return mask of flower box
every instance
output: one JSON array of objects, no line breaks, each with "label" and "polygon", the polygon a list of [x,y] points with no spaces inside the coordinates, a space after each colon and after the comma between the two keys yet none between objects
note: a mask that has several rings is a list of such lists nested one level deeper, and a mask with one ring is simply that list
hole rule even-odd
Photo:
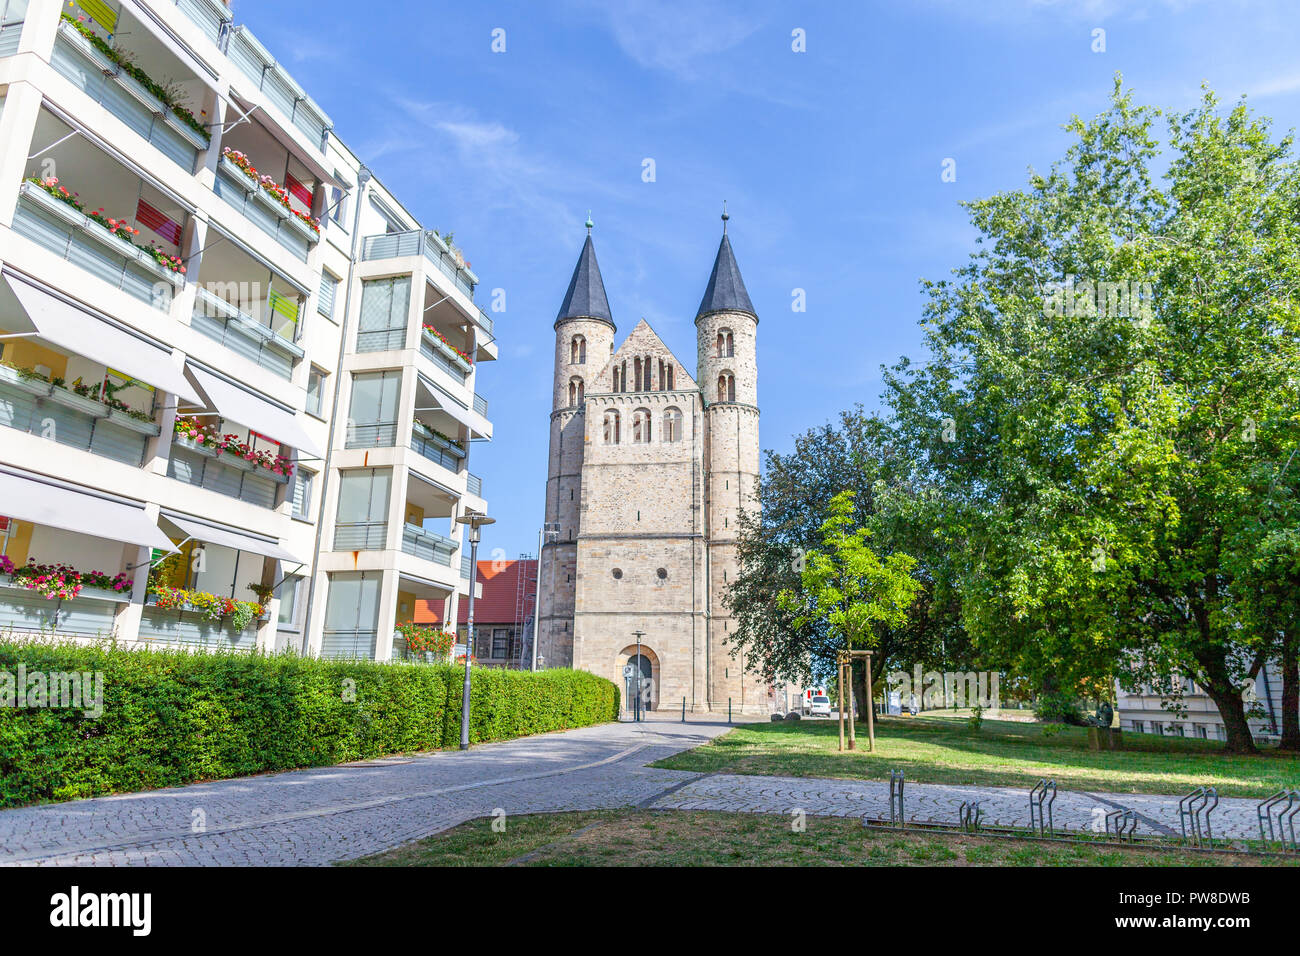
[{"label": "flower box", "polygon": [[120,71],[116,74],[115,78],[119,85],[134,99],[156,116],[161,116],[170,112],[169,107],[160,99],[151,92],[139,81],[124,71]]},{"label": "flower box", "polygon": [[315,243],[319,241],[320,237],[320,233],[302,220],[290,210],[284,210],[289,213],[287,221],[294,228],[306,238],[309,243]]},{"label": "flower box", "polygon": [[97,400],[79,394],[67,388],[56,386],[51,390],[50,400],[56,403],[80,412],[92,418],[108,418],[109,407]]},{"label": "flower box", "polygon": [[204,444],[202,445],[179,435],[174,435],[173,443],[206,457],[216,460],[220,465],[258,475],[279,484],[287,484],[290,476],[277,474],[272,471],[233,453],[225,451],[221,452]]},{"label": "flower box", "polygon": [[40,397],[48,397],[54,388],[50,382],[39,379],[32,379],[22,376],[16,369],[0,365],[0,381],[18,390]]},{"label": "flower box", "polygon": [[[259,184],[255,188],[255,198],[265,205],[280,218],[291,218],[293,215],[291,211],[273,195]],[[247,180],[249,177],[241,171],[241,175]]]},{"label": "flower box", "polygon": [[169,109],[164,115],[164,120],[171,128],[177,132],[199,151],[206,150],[210,145],[210,139],[206,139],[196,130],[182,119],[173,111]]},{"label": "flower box", "polygon": [[467,374],[472,371],[473,366],[450,346],[445,343],[435,335],[425,329],[423,333],[430,343],[455,365]]},{"label": "flower box", "polygon": [[59,30],[63,39],[71,45],[97,69],[106,75],[115,75],[119,69],[118,65],[107,57],[78,30],[69,22],[65,20],[59,20]]},{"label": "flower box", "polygon": [[246,189],[250,193],[261,190],[260,184],[240,167],[237,163],[223,155],[220,160],[220,166],[228,172],[242,188]]},{"label": "flower box", "polygon": [[[151,595],[146,598],[145,605],[166,612],[174,612],[179,616],[188,615],[214,627],[234,631],[233,625],[228,615],[215,619],[208,617],[203,610],[187,603],[177,606],[159,607],[156,595]],[[254,618],[245,630],[252,628],[268,620],[268,615],[264,612],[263,616]]]},{"label": "flower box", "polygon": [[143,420],[117,409],[110,408],[109,420],[116,425],[149,437],[157,437],[161,432],[161,427],[157,422]]},{"label": "flower box", "polygon": [[[74,600],[85,600],[104,601],[115,603],[128,603],[131,599],[131,591],[119,592],[107,589],[88,587],[83,586]],[[23,586],[7,575],[0,574],[0,587],[23,591],[36,596],[45,597],[37,590]],[[47,598],[52,604],[61,599]]]}]

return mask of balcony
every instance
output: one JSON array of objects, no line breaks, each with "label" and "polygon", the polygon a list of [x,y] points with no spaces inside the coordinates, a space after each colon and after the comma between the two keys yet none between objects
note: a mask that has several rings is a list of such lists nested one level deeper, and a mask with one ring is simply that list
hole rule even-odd
[{"label": "balcony", "polygon": [[402,551],[413,556],[450,567],[452,563],[452,556],[459,547],[458,543],[452,539],[407,522],[403,527]]},{"label": "balcony", "polygon": [[175,0],[177,6],[190,20],[196,24],[207,38],[215,44],[220,42],[223,27],[232,21],[232,14],[228,7],[219,0]]},{"label": "balcony", "polygon": [[488,415],[488,401],[476,392],[473,397],[473,408],[475,412],[486,418]]},{"label": "balcony", "polygon": [[[292,201],[288,204],[276,197],[281,193],[264,186],[224,154],[217,170],[214,192],[233,208],[302,262],[306,262],[311,248],[319,239],[319,232],[296,214]],[[297,178],[293,177],[295,184],[307,188]]]},{"label": "balcony", "polygon": [[387,523],[383,521],[365,521],[361,522],[340,522],[336,524],[333,549],[337,551],[368,551],[383,550],[386,545]]},{"label": "balcony", "polygon": [[[150,419],[144,419],[90,396],[100,394],[96,388],[87,389],[85,395],[63,385],[64,378],[48,380],[34,372],[0,365],[0,425],[22,431],[136,467],[143,465],[149,440],[160,435],[160,426]],[[139,401],[152,401],[151,391],[137,386],[118,386],[126,388]],[[97,384],[104,380],[107,371],[101,368],[94,380]]]},{"label": "balcony", "polygon": [[[275,454],[280,446],[247,429],[225,432],[239,427],[215,416],[177,416],[167,474],[174,479],[264,508],[275,508],[279,487],[288,483],[293,469]],[[246,452],[257,456],[257,460],[248,460]],[[221,437],[226,434],[233,436],[229,441]]]},{"label": "balcony", "polygon": [[[211,91],[184,63],[154,38],[139,21],[121,22],[113,35],[89,20],[81,23],[65,14],[60,22],[50,63],[60,74],[189,173],[196,168],[198,155],[209,147],[211,137],[205,122],[205,109],[212,101]],[[166,87],[153,77],[166,78]]]},{"label": "balcony", "polygon": [[191,323],[192,327],[237,353],[286,380],[291,378],[294,362],[305,355],[301,347],[206,289],[199,288]]},{"label": "balcony", "polygon": [[446,438],[423,428],[418,422],[412,432],[410,448],[426,459],[435,463],[453,473],[459,473],[465,453]]},{"label": "balcony", "polygon": [[472,565],[470,553],[462,556],[460,567],[460,576],[463,581],[469,582],[471,577]]},{"label": "balcony", "polygon": [[[456,287],[472,300],[478,279],[470,270],[457,265],[446,245],[433,233],[422,229],[364,237],[362,259],[366,261],[415,256],[422,256],[452,281]],[[477,310],[480,319],[487,318],[481,310]]]},{"label": "balcony", "polygon": [[11,56],[17,52],[26,13],[26,3],[20,3],[0,9],[0,58]]},{"label": "balcony", "polygon": [[472,473],[467,473],[467,493],[476,497],[482,498],[482,478]]},{"label": "balcony", "polygon": [[245,26],[241,25],[231,30],[226,51],[231,60],[266,99],[281,112],[315,150],[324,152],[327,134],[332,127],[330,119],[275,60]]},{"label": "balcony", "polygon": [[388,448],[396,446],[397,422],[379,422],[377,423],[348,423],[345,441],[345,448],[351,449],[366,448]]},{"label": "balcony", "polygon": [[421,353],[459,382],[465,383],[472,372],[473,366],[471,362],[445,341],[441,337],[432,327],[426,326],[422,331],[420,342]]}]

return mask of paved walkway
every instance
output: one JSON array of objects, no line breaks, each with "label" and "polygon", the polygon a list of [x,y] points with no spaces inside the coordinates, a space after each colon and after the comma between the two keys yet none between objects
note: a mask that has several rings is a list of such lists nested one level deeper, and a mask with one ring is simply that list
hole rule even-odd
[{"label": "paved walkway", "polygon": [[[318,865],[375,853],[503,809],[508,816],[535,812],[640,806],[666,808],[888,818],[888,784],[881,782],[690,773],[649,768],[648,764],[701,744],[729,730],[726,721],[694,716],[686,724],[655,717],[641,724],[618,723],[453,751],[275,774],[0,812],[0,865]],[[907,819],[956,822],[961,802],[980,799],[986,824],[1028,825],[1028,798],[1023,789],[908,784],[906,788]],[[1123,805],[1139,812],[1139,832],[1178,835],[1177,798],[1061,791],[1053,809],[1057,827],[1090,830],[1097,814]],[[1256,836],[1254,801],[1224,799],[1213,816],[1215,836]]]}]

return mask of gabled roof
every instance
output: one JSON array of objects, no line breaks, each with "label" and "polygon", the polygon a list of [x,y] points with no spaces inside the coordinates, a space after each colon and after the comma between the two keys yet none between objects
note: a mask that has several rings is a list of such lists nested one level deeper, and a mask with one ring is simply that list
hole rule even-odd
[{"label": "gabled roof", "polygon": [[574,271],[564,299],[557,315],[556,323],[567,318],[588,317],[607,321],[612,327],[613,321],[603,281],[597,261],[591,236],[588,234]]},{"label": "gabled roof", "polygon": [[698,388],[687,368],[667,347],[645,319],[641,318],[586,390],[590,393],[609,392],[613,387],[613,368],[626,359],[630,361],[639,356],[650,355],[672,361],[676,367],[674,375],[674,391],[694,391]]},{"label": "gabled roof", "polygon": [[756,316],[738,267],[727,235],[724,231],[706,291],[697,312],[697,317],[713,312],[726,311],[741,311]]}]

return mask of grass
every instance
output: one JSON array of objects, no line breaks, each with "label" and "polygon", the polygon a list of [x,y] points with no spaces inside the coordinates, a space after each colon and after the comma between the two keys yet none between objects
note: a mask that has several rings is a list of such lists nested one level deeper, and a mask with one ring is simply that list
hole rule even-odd
[{"label": "grass", "polygon": [[648,811],[629,809],[528,815],[506,818],[504,832],[493,830],[493,818],[478,818],[429,838],[341,866],[762,866],[787,865],[822,866],[1028,866],[1097,867],[1277,865],[1278,860],[1262,860],[1244,855],[1032,842],[962,834],[908,833],[864,829],[857,819],[806,817],[804,831],[795,833],[790,816],[694,811]]},{"label": "grass", "polygon": [[1269,750],[1255,757],[1226,754],[1220,742],[1125,733],[1122,751],[1090,751],[1086,728],[1060,727],[1045,735],[1043,725],[1020,722],[985,720],[980,731],[974,733],[964,719],[930,716],[925,719],[886,717],[876,720],[876,752],[868,753],[865,722],[858,725],[858,751],[838,753],[838,722],[823,719],[744,725],[704,745],[657,762],[652,766],[680,770],[742,774],[885,780],[891,769],[901,769],[909,782],[984,785],[1027,789],[1042,778],[1054,778],[1062,789],[1124,793],[1183,794],[1198,786],[1215,786],[1221,795],[1262,798],[1300,779],[1300,757]]}]

